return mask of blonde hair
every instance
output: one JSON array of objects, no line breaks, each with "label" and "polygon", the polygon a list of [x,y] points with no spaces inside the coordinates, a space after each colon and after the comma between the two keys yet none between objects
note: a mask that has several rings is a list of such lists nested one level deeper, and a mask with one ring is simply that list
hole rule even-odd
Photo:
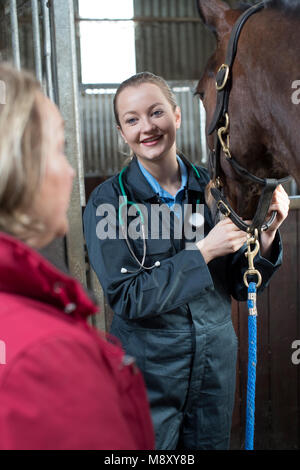
[{"label": "blonde hair", "polygon": [[0,103],[0,230],[4,231],[25,241],[44,229],[39,221],[30,215],[30,209],[41,180],[43,169],[43,137],[41,116],[38,108],[37,97],[39,91],[41,91],[41,86],[31,73],[25,71],[19,72],[8,64],[0,64],[0,82],[5,93]]}]

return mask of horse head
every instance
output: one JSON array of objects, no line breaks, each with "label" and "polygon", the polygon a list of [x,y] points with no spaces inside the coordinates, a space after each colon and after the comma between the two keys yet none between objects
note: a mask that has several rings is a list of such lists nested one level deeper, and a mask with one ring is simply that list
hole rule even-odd
[{"label": "horse head", "polygon": [[[300,10],[300,2],[292,2],[299,15],[290,14],[285,10],[286,0],[271,1],[265,3],[260,11],[249,18],[240,32],[237,49],[230,76],[230,92],[228,104],[230,153],[238,163],[252,174],[260,178],[281,178],[291,173],[300,186],[300,161],[298,152],[299,106],[292,101],[293,83],[300,78],[299,28]],[[215,139],[208,133],[214,114],[217,101],[216,76],[220,66],[224,63],[232,30],[243,11],[230,8],[223,0],[197,0],[197,4],[202,21],[214,33],[216,40],[216,49],[207,64],[203,74],[198,83],[196,91],[205,106],[207,121],[207,141],[211,151],[215,146]],[[243,218],[251,219],[255,212],[262,186],[246,179],[236,172],[223,150],[220,159],[220,174],[224,194],[236,212]]]}]

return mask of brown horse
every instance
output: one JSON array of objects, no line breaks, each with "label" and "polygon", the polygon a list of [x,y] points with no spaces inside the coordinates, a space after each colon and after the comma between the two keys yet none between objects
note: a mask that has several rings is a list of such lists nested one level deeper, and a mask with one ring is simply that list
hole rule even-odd
[{"label": "brown horse", "polygon": [[[237,162],[253,174],[261,178],[280,178],[288,174],[292,175],[300,187],[300,146],[299,142],[300,116],[299,92],[297,93],[300,83],[300,0],[271,0],[264,2],[264,7],[248,19],[241,31],[231,77],[231,88],[228,111],[230,122],[230,152]],[[199,11],[204,23],[216,34],[217,46],[207,65],[203,75],[198,84],[196,92],[203,101],[207,116],[207,127],[211,122],[216,105],[216,73],[225,60],[226,52],[232,28],[244,9],[231,9],[223,0],[197,0]],[[261,187],[239,176],[222,151],[221,156],[221,178],[225,195],[240,216],[248,219],[252,218],[256,208]],[[208,135],[208,144],[211,149],[214,145],[212,137]]]}]

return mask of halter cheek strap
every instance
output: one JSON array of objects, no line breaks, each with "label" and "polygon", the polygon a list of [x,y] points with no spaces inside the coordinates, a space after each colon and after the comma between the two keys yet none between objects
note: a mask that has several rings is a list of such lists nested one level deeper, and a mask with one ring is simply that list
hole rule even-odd
[{"label": "halter cheek strap", "polygon": [[[215,132],[214,143],[214,150],[210,155],[210,165],[211,175],[216,187],[211,187],[211,193],[215,200],[220,211],[224,214],[230,217],[233,222],[242,230],[253,233],[255,228],[259,231],[267,230],[275,220],[276,212],[273,213],[270,219],[266,222],[265,221],[269,208],[273,193],[277,186],[291,180],[289,176],[278,180],[271,178],[260,178],[252,174],[246,169],[239,164],[231,154],[229,146],[229,119],[228,110],[230,93],[232,85],[232,69],[237,51],[238,42],[242,29],[246,22],[251,16],[264,8],[264,1],[245,11],[239,18],[233,27],[229,41],[228,46],[225,63],[219,68],[216,78],[217,102],[214,114],[211,122],[208,128],[208,134]],[[243,178],[263,186],[257,209],[251,225],[246,224],[236,213],[232,208],[220,189],[221,185],[221,153],[222,151],[236,173]]]},{"label": "halter cheek strap", "polygon": [[237,51],[238,41],[243,27],[249,18],[254,14],[264,8],[264,2],[261,2],[245,11],[239,18],[235,24],[232,30],[228,45],[225,63],[221,65],[217,73],[216,79],[217,97],[217,102],[214,115],[208,129],[209,136],[215,130],[222,119],[228,111],[229,98],[232,82],[232,69]]}]

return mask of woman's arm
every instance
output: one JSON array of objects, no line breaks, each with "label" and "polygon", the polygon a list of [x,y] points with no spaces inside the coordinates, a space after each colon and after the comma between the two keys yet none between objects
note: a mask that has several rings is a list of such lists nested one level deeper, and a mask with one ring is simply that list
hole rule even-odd
[{"label": "woman's arm", "polygon": [[[123,383],[129,383],[129,379],[125,381],[120,368],[114,367],[118,372],[111,370],[110,365],[115,359],[106,358],[91,336],[80,340],[80,334],[70,334],[58,332],[34,344],[16,358],[13,364],[7,366],[10,370],[0,387],[1,402],[0,417],[0,449],[73,450],[143,449],[141,442],[146,442],[147,436],[143,434],[147,423],[147,409],[144,410],[145,414],[144,430],[139,420],[142,413],[136,402],[132,404],[129,399],[123,397],[121,392]],[[131,407],[131,419],[128,419],[128,403]],[[133,387],[134,392],[141,395],[142,390]],[[146,398],[139,400],[146,406]],[[134,439],[139,432],[142,439]]]}]

